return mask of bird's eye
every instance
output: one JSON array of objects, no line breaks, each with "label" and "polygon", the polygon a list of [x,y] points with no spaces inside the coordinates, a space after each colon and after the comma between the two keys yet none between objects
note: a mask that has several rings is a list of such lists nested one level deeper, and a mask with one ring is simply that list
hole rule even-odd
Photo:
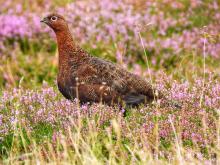
[{"label": "bird's eye", "polygon": [[51,19],[51,21],[56,21],[57,19],[57,17],[56,16],[52,16]]}]

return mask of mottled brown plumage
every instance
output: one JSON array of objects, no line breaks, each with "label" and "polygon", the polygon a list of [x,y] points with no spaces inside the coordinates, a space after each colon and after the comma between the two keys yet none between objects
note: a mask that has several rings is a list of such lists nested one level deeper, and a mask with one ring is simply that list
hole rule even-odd
[{"label": "mottled brown plumage", "polygon": [[101,101],[109,105],[116,104],[136,105],[152,101],[155,97],[153,88],[149,83],[142,78],[129,72],[113,63],[104,60],[96,57],[91,56],[90,54],[80,48],[74,41],[71,34],[69,29],[67,23],[63,17],[57,14],[50,14],[41,21],[45,23],[55,31],[57,40],[59,53],[59,71],[57,80],[59,89],[62,94],[68,99],[73,99],[78,97],[82,103],[89,102],[99,102]]}]

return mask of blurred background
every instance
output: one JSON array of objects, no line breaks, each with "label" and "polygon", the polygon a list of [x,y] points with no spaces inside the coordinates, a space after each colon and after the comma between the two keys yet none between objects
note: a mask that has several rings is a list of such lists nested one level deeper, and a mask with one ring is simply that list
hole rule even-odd
[{"label": "blurred background", "polygon": [[[167,164],[188,161],[192,164],[203,164],[198,161],[210,160],[206,164],[219,164],[220,146],[220,74],[220,0],[61,0],[0,0],[0,165],[3,158],[7,164],[24,160],[28,160],[35,162],[59,162],[64,159],[68,162],[87,162],[84,164],[99,164],[96,162],[105,162],[102,164],[145,164],[156,161],[156,164],[166,164],[159,161],[165,160]],[[178,110],[172,107],[160,107],[159,103],[128,110],[128,114],[125,118],[118,107],[110,107],[99,104],[83,105],[79,108],[77,103],[66,100],[57,89],[56,82],[58,53],[55,35],[45,24],[41,24],[40,20],[48,14],[49,13],[56,12],[64,16],[68,21],[74,40],[83,48],[95,56],[109,60],[120,65],[128,70],[149,80],[152,78],[154,84],[168,99],[177,101],[183,105],[182,109]]]},{"label": "blurred background", "polygon": [[[145,0],[75,0],[52,1],[40,0],[0,0],[0,88],[16,87],[20,84],[24,87],[33,87],[41,85],[44,80],[53,85],[56,79],[57,65],[57,47],[55,37],[51,29],[40,23],[40,19],[52,12],[56,12],[62,15],[68,20],[74,39],[85,49],[92,54],[115,62],[135,73],[147,77],[151,73],[156,76],[158,72],[162,72],[173,77],[177,80],[192,80],[194,76],[203,76],[204,70],[204,55],[206,60],[206,68],[205,72],[213,72],[217,77],[219,69],[220,47],[219,35],[220,27],[220,2],[216,0]],[[148,60],[150,72],[146,69]]]}]

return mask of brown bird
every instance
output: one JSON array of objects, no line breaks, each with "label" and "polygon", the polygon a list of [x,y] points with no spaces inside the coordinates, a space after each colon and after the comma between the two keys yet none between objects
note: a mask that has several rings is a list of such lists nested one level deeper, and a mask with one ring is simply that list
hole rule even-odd
[{"label": "brown bird", "polygon": [[64,18],[64,17],[58,14],[51,14],[40,21],[47,24],[55,32],[57,40],[59,55],[59,60],[58,75],[57,79],[58,87],[63,96],[69,99],[73,99],[78,98],[81,103],[92,102],[102,102],[109,105],[119,104],[120,105],[136,106],[142,103],[148,103],[157,98],[163,97],[160,92],[155,96],[155,91],[149,82],[138,76],[129,72],[117,65],[99,58],[93,56],[78,46],[74,40],[68,27],[67,21]]}]

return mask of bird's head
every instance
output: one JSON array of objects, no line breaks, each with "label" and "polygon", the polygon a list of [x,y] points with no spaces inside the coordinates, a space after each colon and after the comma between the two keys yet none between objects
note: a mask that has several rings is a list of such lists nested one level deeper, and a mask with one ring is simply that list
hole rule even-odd
[{"label": "bird's head", "polygon": [[64,17],[58,14],[49,14],[49,15],[42,19],[41,22],[45,23],[46,24],[51,28],[55,31],[53,32],[64,31],[68,28],[67,22],[64,18]]}]

